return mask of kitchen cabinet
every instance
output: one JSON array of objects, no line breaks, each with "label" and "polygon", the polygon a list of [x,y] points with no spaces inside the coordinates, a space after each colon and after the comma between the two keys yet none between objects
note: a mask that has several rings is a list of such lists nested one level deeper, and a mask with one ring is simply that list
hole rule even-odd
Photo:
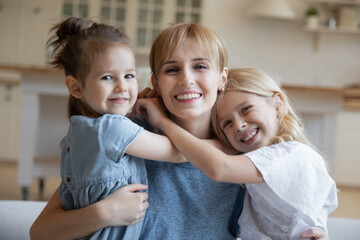
[{"label": "kitchen cabinet", "polygon": [[359,176],[360,164],[360,146],[359,142],[360,124],[360,112],[358,107],[358,110],[352,109],[348,109],[344,111],[339,115],[338,119],[338,123],[336,128],[337,136],[335,140],[336,142],[335,156],[334,169],[334,178],[337,184],[344,186],[360,187],[360,180]]},{"label": "kitchen cabinet", "polygon": [[52,26],[60,20],[70,16],[89,18],[99,22],[109,24],[124,30],[135,44],[137,53],[141,55],[148,55],[150,47],[156,35],[170,23],[179,22],[201,22],[202,8],[204,1],[200,0],[85,0],[54,0],[50,1],[46,0],[2,0],[0,10],[0,32],[5,33],[0,35],[0,62],[10,64],[18,64],[32,66],[45,66],[47,61],[48,55],[45,48],[46,42],[49,37],[48,33]]},{"label": "kitchen cabinet", "polygon": [[20,127],[21,104],[21,94],[19,84],[18,82],[3,80],[5,79],[0,79],[0,110],[1,114],[0,123],[0,161],[5,161],[16,162],[18,158],[19,146]]}]

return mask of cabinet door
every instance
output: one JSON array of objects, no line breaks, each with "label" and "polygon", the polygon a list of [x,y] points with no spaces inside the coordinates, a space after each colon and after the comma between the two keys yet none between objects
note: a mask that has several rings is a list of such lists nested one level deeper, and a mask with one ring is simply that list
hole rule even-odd
[{"label": "cabinet door", "polygon": [[19,147],[20,123],[21,105],[21,96],[19,86],[12,85],[6,84],[0,84],[0,110],[1,114],[0,123],[0,160],[4,161],[17,161],[18,157]]},{"label": "cabinet door", "polygon": [[1,6],[0,17],[0,33],[1,31],[0,38],[0,61],[7,63],[16,63],[18,59],[19,52],[20,34],[20,0],[4,0],[0,2]]}]

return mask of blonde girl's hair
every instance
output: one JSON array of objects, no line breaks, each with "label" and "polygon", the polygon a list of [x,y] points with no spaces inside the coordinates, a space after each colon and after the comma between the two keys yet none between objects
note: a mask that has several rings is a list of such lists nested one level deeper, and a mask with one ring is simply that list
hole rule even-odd
[{"label": "blonde girl's hair", "polygon": [[187,24],[181,23],[183,24],[176,24],[172,25],[160,32],[154,41],[151,49],[150,56],[150,64],[153,80],[157,81],[161,68],[166,60],[170,60],[171,54],[175,52],[179,45],[187,39],[192,38],[196,39],[203,47],[207,51],[208,57],[215,61],[213,62],[220,72],[227,66],[228,60],[228,53],[222,37],[214,31],[203,26],[195,23]]},{"label": "blonde girl's hair", "polygon": [[[124,32],[111,26],[94,22],[94,21],[74,17],[70,17],[55,25],[50,31],[52,35],[47,42],[47,46],[49,50],[51,59],[49,63],[55,67],[55,68],[64,69],[66,76],[72,76],[78,80],[82,86],[85,86],[85,79],[90,71],[91,65],[94,61],[101,61],[102,56],[109,48],[120,45],[128,48],[133,51],[132,43]],[[94,111],[82,101],[70,95],[68,102],[68,116],[69,118],[74,115],[84,115],[92,117],[97,117],[100,115]]]},{"label": "blonde girl's hair", "polygon": [[217,114],[218,109],[223,97],[224,93],[231,91],[240,91],[254,94],[265,97],[272,97],[275,93],[279,93],[283,99],[283,108],[282,115],[279,120],[279,129],[276,136],[272,139],[271,144],[275,144],[281,142],[295,140],[303,143],[312,146],[308,139],[305,136],[303,124],[291,105],[289,99],[285,93],[272,78],[265,73],[255,68],[236,68],[234,69],[229,69],[228,81],[224,91],[219,95],[212,111],[212,124],[215,132],[220,140],[231,146],[228,140],[219,125]]}]

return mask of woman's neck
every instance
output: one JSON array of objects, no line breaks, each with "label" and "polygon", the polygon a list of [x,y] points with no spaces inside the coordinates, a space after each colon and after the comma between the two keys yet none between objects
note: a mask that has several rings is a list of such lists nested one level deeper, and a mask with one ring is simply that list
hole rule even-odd
[{"label": "woman's neck", "polygon": [[205,114],[197,117],[195,118],[189,118],[185,119],[176,117],[176,116],[171,115],[170,118],[177,124],[181,127],[186,130],[193,135],[201,139],[208,139],[212,138],[211,130],[210,125],[210,112],[209,114]]}]

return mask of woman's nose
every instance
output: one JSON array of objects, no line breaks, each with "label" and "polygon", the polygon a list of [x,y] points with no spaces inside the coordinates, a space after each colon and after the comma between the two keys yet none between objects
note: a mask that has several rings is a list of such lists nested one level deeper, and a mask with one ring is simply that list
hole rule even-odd
[{"label": "woman's nose", "polygon": [[182,85],[190,85],[194,83],[195,81],[195,75],[191,72],[192,71],[188,69],[184,69],[182,73],[183,74],[180,74],[179,84]]}]

